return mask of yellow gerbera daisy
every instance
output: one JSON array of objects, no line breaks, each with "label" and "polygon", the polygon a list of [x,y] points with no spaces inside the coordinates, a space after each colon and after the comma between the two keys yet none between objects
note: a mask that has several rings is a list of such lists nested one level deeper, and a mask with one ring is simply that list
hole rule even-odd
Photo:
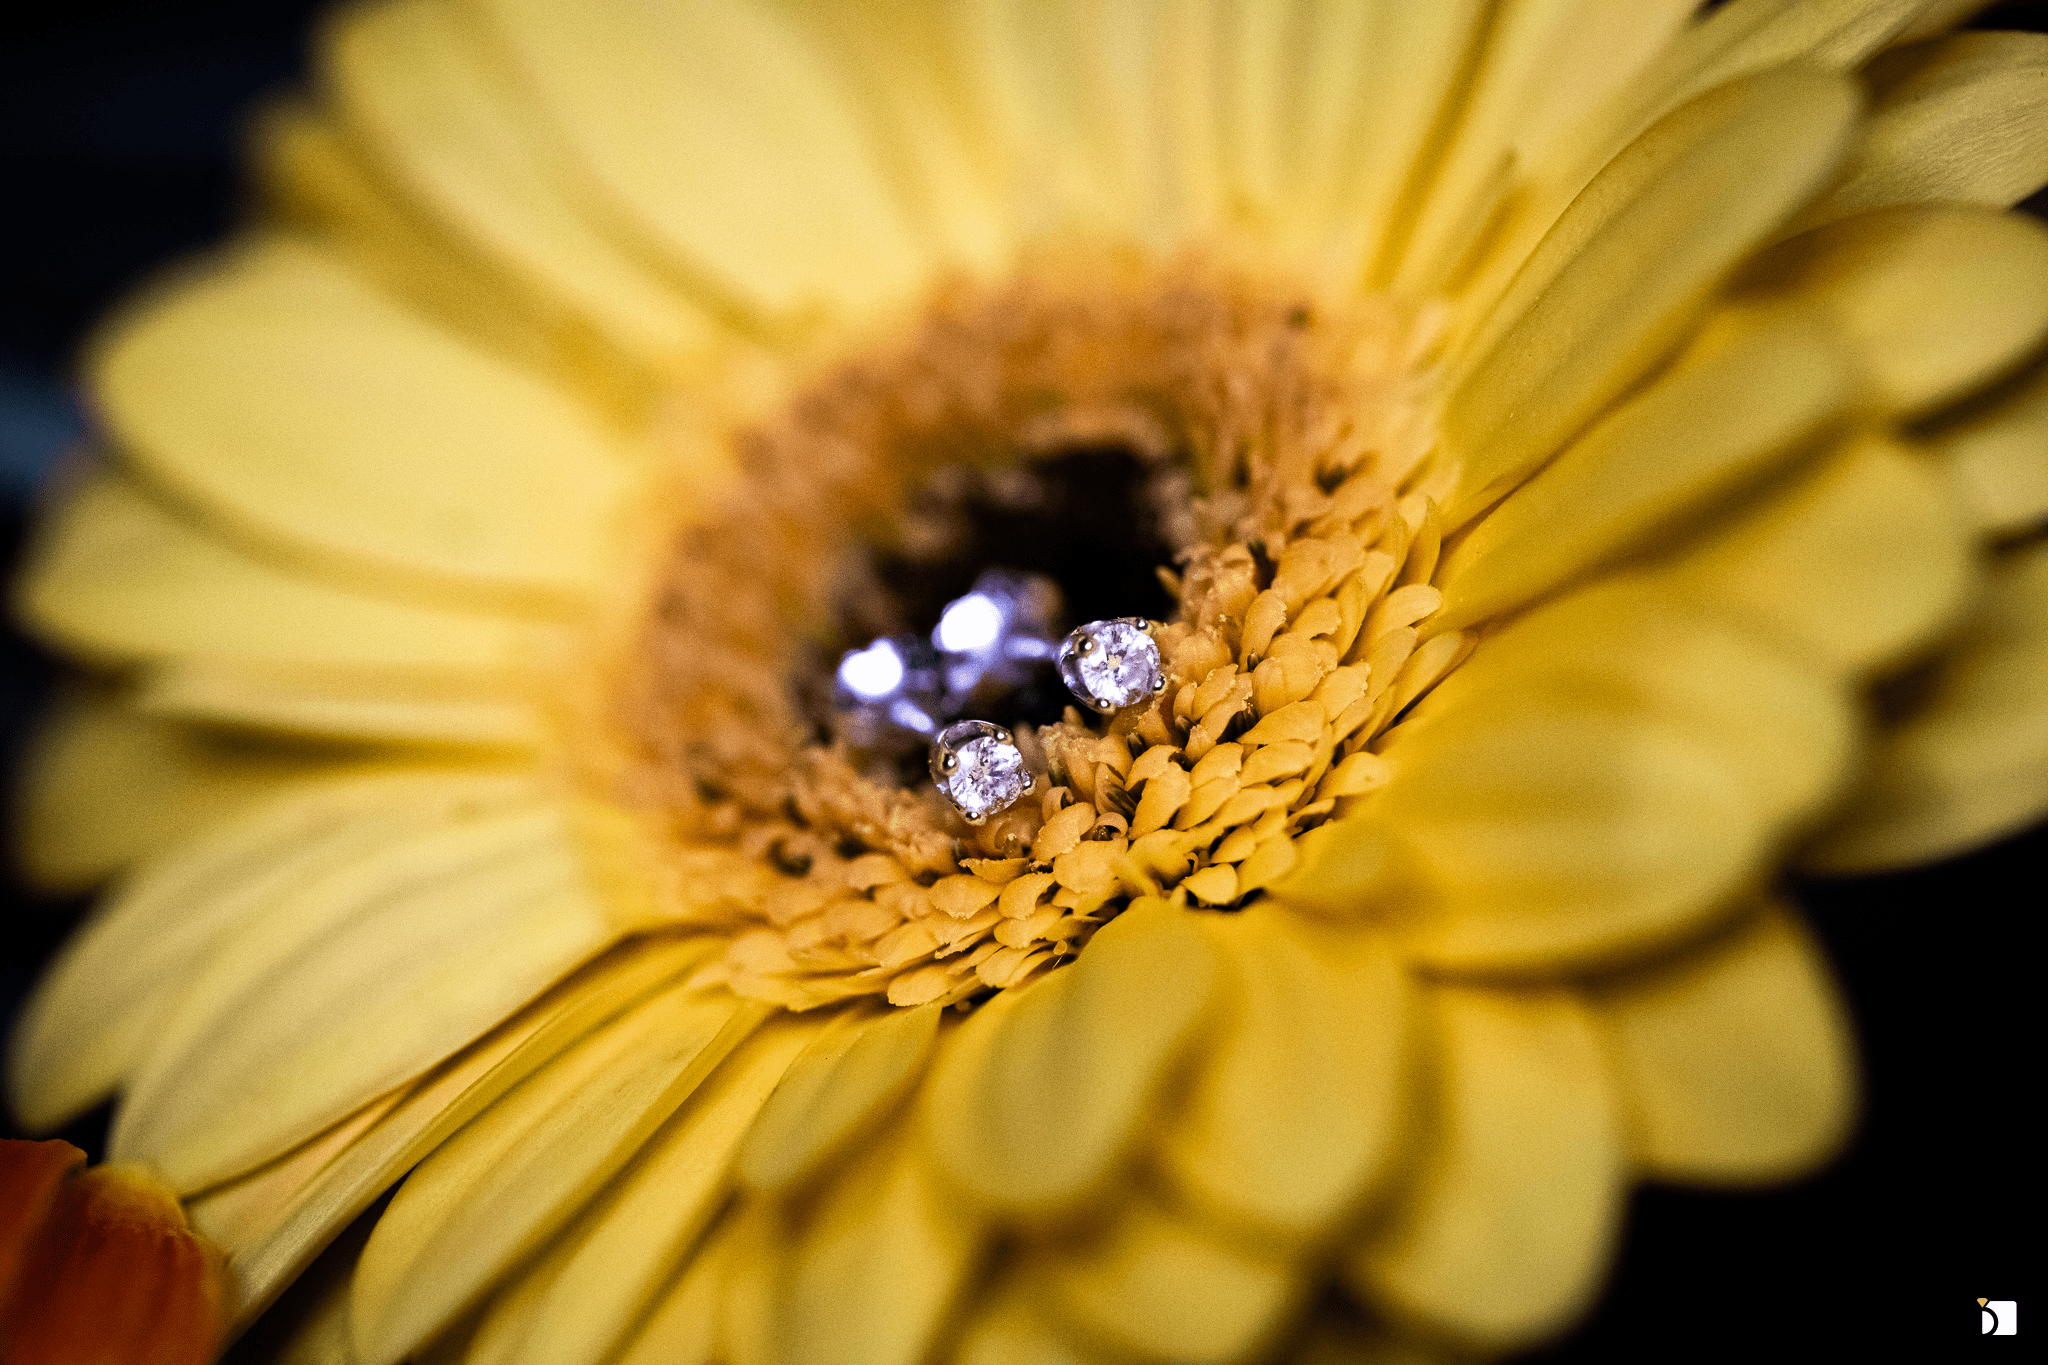
[{"label": "yellow gerbera daisy", "polygon": [[[48,526],[18,599],[35,628],[109,674],[53,725],[30,774],[29,857],[51,884],[122,881],[34,998],[13,1047],[14,1103],[45,1128],[119,1091],[112,1154],[158,1173],[221,1247],[245,1324],[312,1265],[296,1360],[486,1362],[1399,1359],[1506,1352],[1569,1325],[1599,1286],[1631,1181],[1754,1184],[1810,1169],[1841,1143],[1856,1105],[1845,1019],[1779,872],[1897,866],[1980,844],[2048,810],[2048,442],[2048,231],[2002,210],[2048,178],[2043,39],[1947,30],[1975,6],[1950,0],[1691,0],[1224,3],[393,0],[340,13],[321,43],[321,90],[263,127],[261,225],[106,328],[89,362],[107,453]],[[990,567],[1051,574],[1082,618],[1156,616],[1162,690],[1109,714],[1005,712],[1034,786],[994,818],[969,824],[921,773],[846,738],[830,683],[841,652],[915,630]]]}]

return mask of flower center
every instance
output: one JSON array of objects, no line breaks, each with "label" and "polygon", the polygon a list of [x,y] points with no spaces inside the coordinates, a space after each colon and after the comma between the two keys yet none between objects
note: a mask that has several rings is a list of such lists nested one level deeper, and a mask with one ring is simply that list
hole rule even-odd
[{"label": "flower center", "polygon": [[[1202,264],[1041,263],[997,289],[959,287],[940,295],[908,337],[843,363],[797,394],[778,417],[735,437],[744,476],[721,509],[675,533],[608,693],[615,764],[609,794],[641,815],[668,913],[731,936],[717,973],[743,993],[800,1008],[866,994],[903,1004],[970,999],[1056,967],[1135,897],[1156,894],[1193,907],[1240,907],[1290,867],[1298,834],[1368,797],[1384,770],[1371,745],[1409,703],[1464,656],[1461,636],[1420,640],[1416,626],[1437,606],[1434,437],[1421,327],[1385,302],[1325,310],[1306,295]],[[927,767],[928,726],[853,723],[847,691],[888,695],[915,661],[879,646],[893,638],[972,646],[1001,626],[999,604],[975,596],[991,569],[1056,585],[1033,610],[1064,615],[1056,630],[1098,622],[1088,655],[1064,661],[1084,708],[1046,659],[970,680],[964,713],[988,726]],[[1153,618],[1162,677],[1131,681],[1118,618]]]}]

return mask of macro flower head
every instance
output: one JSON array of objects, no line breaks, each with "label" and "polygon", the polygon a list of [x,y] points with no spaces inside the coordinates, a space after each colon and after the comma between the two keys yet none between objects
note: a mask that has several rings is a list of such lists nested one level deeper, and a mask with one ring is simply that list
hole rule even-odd
[{"label": "macro flower head", "polygon": [[[118,1094],[111,1154],[154,1173],[219,1248],[240,1326],[303,1280],[289,1358],[339,1362],[1429,1360],[1503,1355],[1564,1331],[1599,1292],[1636,1181],[1746,1187],[1806,1173],[1841,1148],[1858,1105],[1849,1023],[1785,878],[1907,865],[1987,843],[2047,810],[2048,230],[2006,208],[2048,180],[2048,41],[1952,28],[1976,7],[1944,0],[1199,3],[391,0],[337,10],[320,40],[318,85],[259,127],[261,211],[244,235],[110,319],[87,358],[99,450],[50,517],[16,593],[29,624],[92,669],[29,765],[25,848],[45,882],[113,889],[38,991],[12,1043],[12,1103],[43,1129]],[[1052,640],[1072,628],[1142,676],[1059,664]]]}]

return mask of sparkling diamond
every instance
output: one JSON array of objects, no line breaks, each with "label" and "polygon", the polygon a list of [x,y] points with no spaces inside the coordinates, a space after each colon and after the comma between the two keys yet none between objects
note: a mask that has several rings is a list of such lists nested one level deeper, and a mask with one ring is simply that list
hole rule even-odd
[{"label": "sparkling diamond", "polygon": [[1098,711],[1109,712],[1148,699],[1164,688],[1159,652],[1148,628],[1150,623],[1141,618],[1116,618],[1083,625],[1069,636],[1057,662],[1061,677],[1072,693]]},{"label": "sparkling diamond", "polygon": [[962,721],[945,727],[932,746],[930,769],[936,785],[970,823],[977,823],[1015,803],[1031,786],[1035,778],[1025,765],[1023,755],[1008,732],[988,722]]}]

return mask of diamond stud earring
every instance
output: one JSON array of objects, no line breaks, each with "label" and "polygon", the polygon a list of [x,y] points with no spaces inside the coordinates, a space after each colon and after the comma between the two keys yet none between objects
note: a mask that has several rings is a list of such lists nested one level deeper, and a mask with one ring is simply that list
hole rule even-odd
[{"label": "diamond stud earring", "polygon": [[1035,780],[1010,732],[986,721],[964,720],[944,727],[932,744],[929,765],[935,785],[969,824],[978,824],[1011,806],[1029,790]]},{"label": "diamond stud earring", "polygon": [[1056,662],[1061,679],[1075,696],[1097,712],[1110,713],[1164,692],[1167,682],[1150,622],[1142,618],[1128,617],[1091,622],[1073,631],[1064,642]]}]

